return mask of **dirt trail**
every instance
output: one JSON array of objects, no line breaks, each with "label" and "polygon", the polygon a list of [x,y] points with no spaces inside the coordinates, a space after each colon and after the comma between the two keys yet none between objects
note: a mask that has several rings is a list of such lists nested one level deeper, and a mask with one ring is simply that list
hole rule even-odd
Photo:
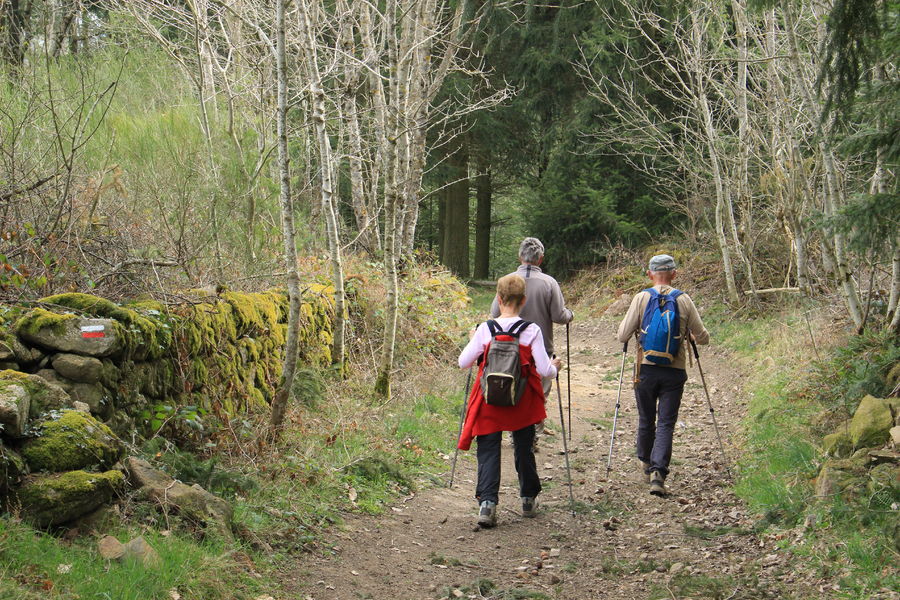
[{"label": "dirt trail", "polygon": [[[808,589],[796,579],[772,539],[762,539],[748,532],[753,520],[729,488],[696,365],[690,372],[675,437],[669,497],[662,499],[647,494],[647,485],[638,481],[633,447],[637,416],[626,374],[610,479],[604,475],[621,358],[621,346],[613,340],[614,322],[599,320],[574,324],[571,331],[573,432],[570,453],[578,515],[571,516],[560,434],[543,438],[537,460],[545,488],[541,496],[541,514],[535,519],[521,518],[511,447],[504,441],[499,525],[494,529],[475,530],[474,451],[461,453],[455,488],[429,488],[398,502],[381,517],[352,516],[329,536],[336,553],[306,555],[289,578],[296,598],[319,600],[363,598],[409,600],[446,598],[523,598],[586,599],[823,597],[821,592]],[[736,455],[731,439],[745,410],[740,374],[729,365],[722,351],[708,346],[702,357],[725,445],[731,459]],[[559,431],[555,390],[553,404],[547,406],[555,431]],[[488,594],[486,585],[475,586],[480,579],[496,586]],[[563,404],[566,400],[565,372],[561,376]],[[564,346],[565,332],[558,327],[556,337]]]}]

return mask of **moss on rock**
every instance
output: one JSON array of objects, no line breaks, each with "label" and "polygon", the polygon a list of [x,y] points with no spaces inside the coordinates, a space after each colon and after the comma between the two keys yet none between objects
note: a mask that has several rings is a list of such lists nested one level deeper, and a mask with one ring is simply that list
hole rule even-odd
[{"label": "moss on rock", "polygon": [[49,329],[55,333],[59,334],[63,332],[68,321],[77,318],[76,315],[70,313],[62,314],[55,313],[42,308],[35,308],[17,321],[14,327],[16,332],[21,336],[36,335],[41,331],[45,329]]},{"label": "moss on rock", "polygon": [[894,422],[890,404],[883,399],[867,395],[861,401],[849,425],[849,432],[854,449],[879,446],[887,441],[889,437],[889,431]]},{"label": "moss on rock", "polygon": [[[141,360],[152,360],[160,357],[167,351],[171,343],[171,329],[163,312],[157,309],[159,303],[153,303],[151,308],[145,308],[146,303],[134,303],[131,308],[119,306],[108,300],[87,294],[79,293],[66,293],[42,298],[42,302],[76,310],[88,315],[113,319],[123,326],[123,336],[127,353]],[[136,310],[143,308],[148,314],[142,314]]]},{"label": "moss on rock", "polygon": [[61,387],[37,375],[24,373],[13,370],[0,371],[0,390],[9,385],[19,385],[28,393],[30,405],[29,412],[30,418],[48,411],[57,410],[70,405],[72,399]]},{"label": "moss on rock", "polygon": [[119,460],[124,452],[124,445],[110,428],[98,421],[89,414],[73,410],[65,410],[60,413],[57,418],[41,423],[35,433],[35,437],[27,442],[21,451],[29,466],[36,471],[58,472],[79,469],[105,469]]},{"label": "moss on rock", "polygon": [[853,448],[853,444],[847,431],[840,431],[823,437],[823,449],[827,455],[837,458],[845,458],[850,456]]},{"label": "moss on rock", "polygon": [[12,488],[16,486],[27,471],[24,460],[15,452],[0,443],[0,499],[4,498]]},{"label": "moss on rock", "polygon": [[15,493],[21,508],[23,516],[38,527],[46,527],[65,523],[88,513],[108,502],[124,485],[124,476],[121,471],[113,470],[102,473],[91,473],[80,470],[75,470],[60,474],[29,477],[26,481]]},{"label": "moss on rock", "polygon": [[[231,415],[264,407],[271,401],[281,375],[290,301],[282,288],[263,292],[247,293],[224,290],[217,296],[204,294],[204,302],[170,307],[148,300],[120,305],[89,294],[61,294],[44,298],[43,302],[77,313],[58,315],[42,308],[31,312],[20,320],[23,329],[57,327],[67,335],[81,337],[79,327],[105,318],[107,331],[121,340],[117,350],[106,353],[92,353],[90,348],[69,349],[55,348],[62,343],[48,334],[45,341],[34,342],[35,346],[53,348],[58,352],[95,356],[103,367],[91,358],[91,373],[70,372],[103,386],[117,408],[136,417],[135,406],[163,400],[176,406],[196,403],[191,397],[200,397],[204,407],[218,406]],[[331,361],[331,346],[333,341],[334,291],[331,286],[314,283],[307,286],[302,299],[299,338],[301,363],[312,368],[327,366]],[[64,370],[67,357],[58,355],[54,363]],[[91,315],[98,318],[91,321],[79,315]]]}]

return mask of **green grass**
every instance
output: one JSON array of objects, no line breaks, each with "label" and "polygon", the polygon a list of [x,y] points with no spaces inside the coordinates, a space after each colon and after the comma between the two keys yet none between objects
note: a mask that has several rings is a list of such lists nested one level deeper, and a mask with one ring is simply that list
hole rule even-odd
[{"label": "green grass", "polygon": [[449,557],[432,552],[429,555],[429,563],[433,565],[456,566],[461,566],[463,565],[462,561],[457,558],[453,557]]},{"label": "green grass", "polygon": [[[816,360],[802,313],[790,312],[762,315],[747,321],[709,319],[713,336],[732,350],[749,374],[750,403],[744,425],[744,446],[735,490],[760,517],[758,528],[792,529],[808,518],[816,523],[795,543],[783,543],[823,577],[841,577],[841,598],[868,598],[874,590],[900,586],[896,564],[897,548],[892,547],[897,519],[890,503],[900,501],[900,488],[889,486],[854,497],[817,500],[813,493],[813,481],[826,458],[821,453],[821,439],[836,423],[849,417],[865,393],[883,397],[889,390],[884,376],[900,358],[900,344],[890,335],[869,332],[863,335],[831,340],[819,339],[821,359]],[[829,326],[824,321],[812,324],[815,331]]]},{"label": "green grass", "polygon": [[700,575],[675,575],[665,588],[657,584],[652,585],[649,597],[650,600],[662,600],[674,597],[679,598],[702,598],[716,600],[723,600],[728,597],[734,597],[736,585],[732,579],[727,577],[719,578]]},{"label": "green grass", "polygon": [[115,532],[121,542],[141,534],[160,555],[161,563],[158,568],[146,568],[132,562],[121,563],[105,561],[97,554],[95,538],[82,538],[68,544],[62,544],[53,536],[38,532],[26,525],[2,517],[0,521],[0,599],[19,600],[95,598],[122,600],[149,600],[170,598],[169,592],[173,589],[184,597],[209,598],[254,598],[265,588],[254,578],[234,566],[221,545],[203,544],[175,535],[165,537],[156,532],[124,531]]},{"label": "green grass", "polygon": [[[462,390],[445,397],[427,393],[380,408],[371,406],[368,401],[339,398],[324,400],[301,417],[304,424],[287,431],[278,452],[258,457],[254,463],[240,457],[211,469],[212,463],[165,447],[147,447],[158,452],[157,460],[169,469],[187,475],[212,473],[224,492],[234,499],[235,522],[272,546],[273,551],[256,554],[249,550],[259,573],[270,573],[297,560],[297,553],[315,548],[328,551],[320,542],[323,529],[340,522],[343,512],[380,513],[399,495],[440,480],[434,475],[450,468],[445,456],[452,451]],[[163,558],[163,568],[145,571],[134,566],[113,564],[109,570],[96,553],[96,539],[85,536],[68,545],[51,536],[5,519],[0,521],[0,599],[77,598],[151,599],[168,597],[168,591],[175,589],[185,598],[224,599],[252,597],[255,590],[278,596],[278,580],[265,576],[265,585],[235,567],[225,554],[231,549],[210,543],[198,543],[175,527],[172,534],[164,537],[151,529],[144,534]],[[162,529],[166,525],[149,505],[131,502],[132,527],[148,523]],[[56,573],[60,563],[73,565],[67,574]],[[124,529],[115,533],[124,541],[134,536]],[[53,585],[49,596],[42,586]]]},{"label": "green grass", "polygon": [[[322,408],[320,412],[307,414],[310,425],[293,430],[285,436],[284,447],[274,460],[270,461],[256,491],[238,499],[235,518],[262,537],[275,536],[274,545],[281,554],[304,549],[315,542],[322,528],[341,521],[343,511],[379,514],[396,497],[420,486],[442,483],[434,474],[448,470],[449,462],[443,457],[452,452],[462,391],[447,399],[426,393],[387,409],[374,409],[363,401]],[[322,412],[355,416],[333,421],[322,419]]]},{"label": "green grass", "polygon": [[500,589],[495,582],[486,578],[482,578],[470,584],[466,585],[442,588],[438,593],[438,598],[454,598],[453,590],[457,589],[464,594],[464,597],[475,597],[484,598],[488,600],[551,600],[551,597],[541,592],[524,588],[512,588]]},{"label": "green grass", "polygon": [[736,527],[724,526],[709,528],[701,527],[685,524],[684,529],[685,534],[692,537],[696,537],[702,539],[709,540],[728,535],[748,535],[752,532]]}]

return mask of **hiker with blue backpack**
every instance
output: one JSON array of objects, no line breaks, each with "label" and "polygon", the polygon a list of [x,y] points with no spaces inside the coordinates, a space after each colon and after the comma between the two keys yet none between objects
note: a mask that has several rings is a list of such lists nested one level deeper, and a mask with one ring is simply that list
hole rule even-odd
[{"label": "hiker with blue backpack", "polygon": [[688,295],[673,287],[672,283],[677,274],[675,259],[664,254],[651,257],[647,274],[653,285],[635,295],[617,333],[618,340],[626,345],[632,336],[638,336],[638,356],[635,367],[635,395],[639,416],[637,435],[637,456],[641,464],[641,477],[650,487],[649,492],[660,497],[666,494],[665,480],[668,474],[672,451],[673,434],[687,376],[685,371],[688,338],[701,345],[709,343],[709,335],[694,303]]},{"label": "hiker with blue backpack", "polygon": [[561,360],[548,357],[540,326],[520,318],[520,312],[526,301],[526,282],[515,273],[499,278],[497,285],[498,317],[478,325],[459,357],[459,368],[468,369],[477,363],[480,367],[468,401],[457,449],[468,450],[473,440],[477,440],[477,483],[475,493],[479,506],[477,525],[491,528],[497,523],[497,505],[499,500],[501,441],[503,431],[511,431],[514,442],[515,467],[518,474],[523,517],[536,517],[537,497],[541,490],[533,448],[535,425],[546,418],[542,377],[555,377],[561,367]]}]

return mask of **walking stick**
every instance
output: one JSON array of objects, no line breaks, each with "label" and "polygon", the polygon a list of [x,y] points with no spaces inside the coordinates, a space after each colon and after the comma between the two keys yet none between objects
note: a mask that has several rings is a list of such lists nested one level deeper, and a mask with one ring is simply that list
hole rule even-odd
[{"label": "walking stick", "polygon": [[729,476],[731,476],[731,472],[728,465],[728,461],[721,438],[713,406],[710,397],[701,363],[697,346],[692,336],[689,338],[700,374],[703,387],[708,404],[710,414],[713,420],[716,435],[723,459],[723,463]]},{"label": "walking stick", "polygon": [[571,368],[569,334],[570,327],[568,322],[566,325],[566,347],[567,387],[568,413],[569,440],[572,440],[571,391]]},{"label": "walking stick", "polygon": [[611,468],[611,464],[614,440],[617,422],[617,419],[620,407],[620,401],[624,375],[624,371],[627,354],[628,342],[626,341],[623,346],[622,355],[622,363],[619,383],[616,401],[613,424],[608,455],[606,474],[606,478],[608,479]]},{"label": "walking stick", "polygon": [[472,374],[472,368],[470,366],[467,377],[464,399],[460,415],[458,433],[456,439],[457,443],[452,463],[451,476],[449,481],[448,488],[452,488],[459,451],[458,444],[465,418]]},{"label": "walking stick", "polygon": [[556,382],[561,429],[563,429],[562,433],[562,437],[564,449],[565,461],[567,473],[570,496],[570,501],[572,516],[576,516],[575,504],[569,458],[566,435],[565,426],[559,381],[558,373],[557,371]]}]

